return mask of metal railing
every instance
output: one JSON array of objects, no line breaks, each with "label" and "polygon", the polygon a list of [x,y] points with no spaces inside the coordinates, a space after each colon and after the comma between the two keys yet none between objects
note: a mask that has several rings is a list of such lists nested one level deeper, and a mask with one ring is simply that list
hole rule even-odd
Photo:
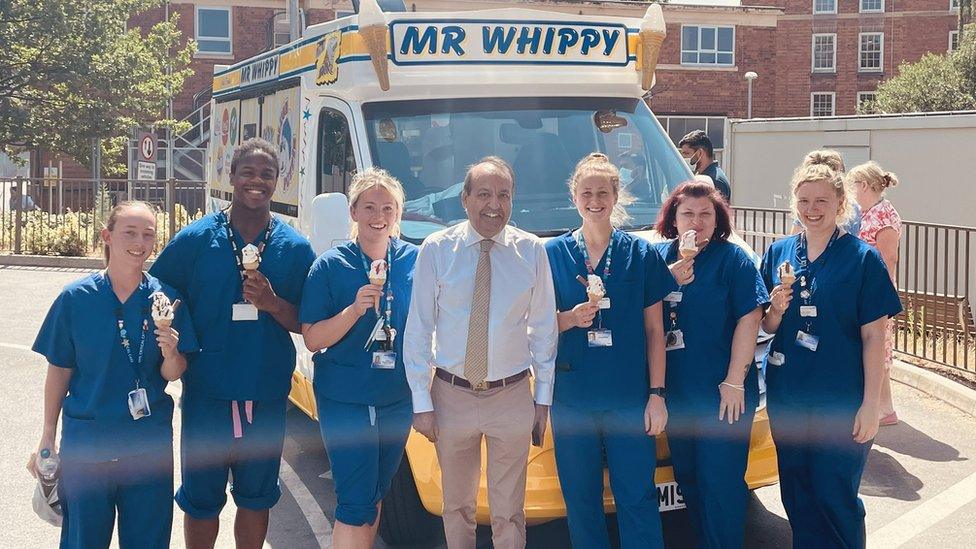
[{"label": "metal railing", "polygon": [[[897,285],[904,310],[896,319],[895,349],[899,352],[970,373],[976,373],[976,335],[972,305],[976,291],[976,254],[976,228],[907,221],[903,223],[897,270]],[[791,233],[793,217],[790,211],[783,209],[736,207],[733,212],[733,222],[740,235],[758,254],[763,254],[774,241]]]},{"label": "metal railing", "polygon": [[124,200],[143,200],[157,207],[157,221],[158,245],[162,246],[181,228],[202,214],[206,207],[205,184],[201,181],[154,180],[144,181],[121,179],[14,178],[0,181],[0,251],[21,254],[79,256],[94,255],[100,248],[100,231],[113,206]]}]

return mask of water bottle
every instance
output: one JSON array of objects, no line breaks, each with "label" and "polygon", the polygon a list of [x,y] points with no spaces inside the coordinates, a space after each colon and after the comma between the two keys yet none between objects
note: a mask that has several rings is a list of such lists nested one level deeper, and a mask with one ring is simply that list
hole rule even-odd
[{"label": "water bottle", "polygon": [[54,487],[57,483],[59,475],[60,460],[58,455],[54,453],[48,448],[43,448],[40,453],[38,463],[39,479],[42,485],[46,488],[45,492],[50,493],[49,489]]}]

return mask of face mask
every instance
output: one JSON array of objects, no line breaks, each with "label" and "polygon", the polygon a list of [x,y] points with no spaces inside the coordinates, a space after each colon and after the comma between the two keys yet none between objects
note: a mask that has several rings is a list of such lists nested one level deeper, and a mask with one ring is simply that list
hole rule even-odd
[{"label": "face mask", "polygon": [[687,159],[687,160],[689,164],[692,168],[694,170],[697,166],[698,162],[700,159],[700,155],[697,155],[693,154],[692,156]]},{"label": "face mask", "polygon": [[633,173],[631,169],[625,168],[620,168],[619,172],[621,184],[625,186],[629,184],[629,183],[633,181]]}]

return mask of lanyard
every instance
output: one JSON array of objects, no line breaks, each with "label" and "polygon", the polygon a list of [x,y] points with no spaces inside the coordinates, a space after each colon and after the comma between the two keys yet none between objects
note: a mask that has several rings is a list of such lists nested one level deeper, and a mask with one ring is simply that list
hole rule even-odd
[{"label": "lanyard", "polygon": [[[813,302],[812,298],[817,289],[816,282],[817,271],[823,268],[829,256],[828,255],[829,250],[839,237],[840,233],[840,229],[836,227],[827,245],[818,258],[822,260],[819,263],[810,261],[808,255],[808,245],[805,231],[800,234],[797,246],[797,257],[799,268],[808,271],[800,275],[799,280],[801,289],[800,296],[803,306],[807,307],[811,306]],[[806,317],[806,332],[811,333],[812,324],[811,317]]]},{"label": "lanyard", "polygon": [[[612,251],[615,244],[619,239],[618,231],[614,229],[611,235],[606,254],[606,260],[603,271],[600,277],[606,287],[607,281],[611,274]],[[579,249],[583,257],[585,267],[588,274],[595,274],[595,268],[590,259],[583,234],[580,228],[574,234]]]},{"label": "lanyard", "polygon": [[[670,331],[674,331],[678,330],[678,316],[680,305],[680,300],[673,300],[668,302],[669,308]],[[675,257],[677,257],[677,249],[679,245],[679,239],[675,239],[670,248],[675,253]],[[675,291],[680,294],[683,293],[683,284]]]},{"label": "lanyard", "polygon": [[[385,302],[385,311],[383,315],[384,328],[388,330],[391,325],[393,293],[391,287],[392,253],[392,243],[388,244],[386,263],[387,265],[386,280],[383,286],[383,292],[381,301]],[[371,267],[371,262],[363,251],[361,246],[357,243],[360,256],[368,279]]]},{"label": "lanyard", "polygon": [[128,360],[136,375],[136,389],[139,389],[142,376],[142,365],[144,361],[144,351],[147,334],[149,328],[147,319],[143,317],[138,352],[138,360],[133,356],[132,345],[125,327],[122,307],[115,308],[115,312],[121,345]]},{"label": "lanyard", "polygon": [[[236,240],[234,236],[235,232],[231,225],[229,217],[225,211],[222,213],[224,217],[224,224],[228,239],[232,248],[237,266],[243,281],[245,271],[243,263],[242,251],[238,247]],[[274,226],[275,219],[273,215],[269,219],[268,225],[258,244],[259,254],[263,252],[266,245],[269,239]]]}]

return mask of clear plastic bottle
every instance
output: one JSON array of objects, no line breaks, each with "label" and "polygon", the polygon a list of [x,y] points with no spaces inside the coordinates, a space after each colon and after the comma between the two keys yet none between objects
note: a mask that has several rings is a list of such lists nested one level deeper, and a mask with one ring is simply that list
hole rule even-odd
[{"label": "clear plastic bottle", "polygon": [[54,453],[49,448],[45,448],[40,451],[38,462],[38,470],[40,478],[40,482],[46,487],[52,487],[56,485],[60,472],[60,460],[58,454]]}]

